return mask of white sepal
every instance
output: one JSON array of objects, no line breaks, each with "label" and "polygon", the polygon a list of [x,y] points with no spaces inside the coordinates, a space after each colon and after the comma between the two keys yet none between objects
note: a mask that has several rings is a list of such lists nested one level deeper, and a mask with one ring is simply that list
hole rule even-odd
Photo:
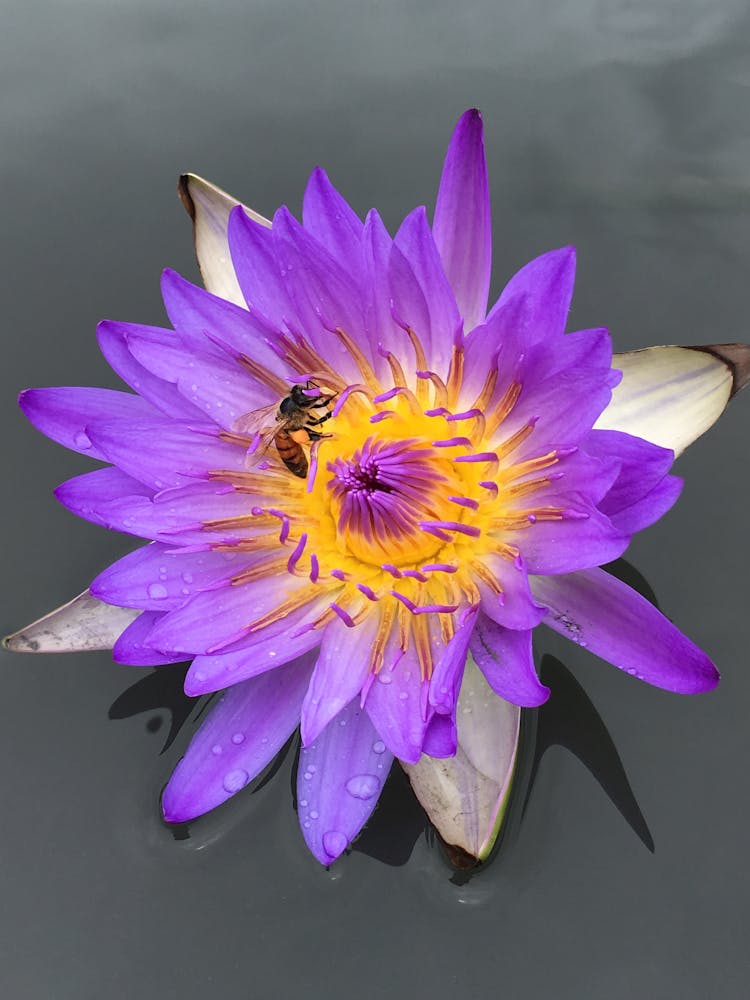
[{"label": "white sepal", "polygon": [[[227,234],[228,219],[231,211],[240,203],[220,188],[193,174],[187,174],[180,177],[178,192],[185,207],[193,220],[195,252],[205,288],[212,293],[245,308],[246,304],[235,275],[230,256]],[[271,221],[243,205],[246,214],[257,222],[270,227]]]},{"label": "white sepal", "polygon": [[130,609],[109,605],[92,596],[87,590],[69,602],[4,639],[2,644],[12,652],[33,653],[56,653],[111,649],[119,636],[141,613],[139,609]]},{"label": "white sepal", "polygon": [[438,759],[423,755],[415,765],[403,765],[415,793],[433,825],[446,843],[458,847],[481,862],[488,857],[496,840],[504,818],[517,756],[521,709],[494,694],[473,659],[469,657],[464,676],[457,708],[458,749],[455,757]]},{"label": "white sepal", "polygon": [[613,391],[612,401],[596,423],[595,428],[623,431],[674,451],[676,456],[712,426],[721,414],[736,388],[735,366],[728,359],[712,351],[728,346],[740,347],[744,345],[717,345],[716,348],[692,348],[673,346],[661,346],[614,355],[612,365],[623,373],[622,381]]}]

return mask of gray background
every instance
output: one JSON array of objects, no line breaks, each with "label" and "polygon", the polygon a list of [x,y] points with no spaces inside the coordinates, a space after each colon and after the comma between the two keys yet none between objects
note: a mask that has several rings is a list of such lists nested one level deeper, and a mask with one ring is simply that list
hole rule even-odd
[{"label": "gray background", "polygon": [[[306,174],[320,162],[359,212],[377,204],[392,227],[411,206],[433,200],[445,146],[455,119],[469,105],[484,111],[493,195],[496,286],[535,253],[573,241],[579,248],[579,277],[571,327],[609,324],[618,348],[746,339],[750,254],[750,17],[742,0],[624,0],[413,2],[173,0],[5,0],[0,15],[0,133],[2,364],[4,587],[0,624],[6,632],[71,597],[133,542],[76,520],[55,503],[50,489],[88,466],[32,431],[14,407],[15,394],[27,385],[118,384],[97,353],[93,329],[101,317],[161,323],[158,277],[164,265],[196,277],[188,222],[174,195],[177,174],[188,169],[212,179],[266,214],[283,201],[298,210]],[[715,429],[679,460],[688,484],[678,508],[634,542],[628,556],[653,587],[664,611],[711,653],[725,676],[718,692],[691,700],[648,688],[580,650],[544,640],[576,676],[606,723],[656,845],[651,854],[576,756],[556,745],[542,757],[522,820],[494,865],[464,886],[456,885],[398,781],[355,851],[328,873],[307,856],[291,809],[291,754],[274,780],[175,838],[158,822],[158,792],[190,734],[190,721],[163,755],[171,711],[185,715],[175,671],[156,683],[146,671],[112,665],[108,655],[2,658],[3,709],[0,727],[0,995],[11,1000],[169,998],[403,997],[728,998],[747,996],[748,663],[747,507],[750,398],[738,398]]]}]

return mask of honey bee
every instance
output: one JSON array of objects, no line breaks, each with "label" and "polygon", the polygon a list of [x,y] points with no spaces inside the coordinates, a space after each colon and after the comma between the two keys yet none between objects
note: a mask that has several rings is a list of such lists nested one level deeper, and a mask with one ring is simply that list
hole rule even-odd
[{"label": "honey bee", "polygon": [[338,394],[321,392],[319,387],[311,380],[304,384],[296,384],[291,387],[290,393],[279,402],[247,413],[235,422],[234,429],[241,433],[259,438],[256,445],[251,451],[251,459],[258,461],[273,442],[280,459],[295,476],[305,479],[309,466],[308,458],[303,446],[331,436],[315,429],[328,420],[332,413],[331,403]]}]

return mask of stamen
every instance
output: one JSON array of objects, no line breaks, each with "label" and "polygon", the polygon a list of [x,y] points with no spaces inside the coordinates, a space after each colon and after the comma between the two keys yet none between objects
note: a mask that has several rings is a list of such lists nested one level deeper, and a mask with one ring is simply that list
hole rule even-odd
[{"label": "stamen", "polygon": [[497,454],[494,452],[479,452],[463,456],[458,456],[453,458],[453,461],[459,463],[464,463],[468,462],[473,463],[479,463],[483,462],[492,463],[496,465],[500,463]]},{"label": "stamen", "polygon": [[310,580],[314,583],[318,581],[319,575],[319,563],[317,555],[313,552],[310,556],[311,568],[309,576]]},{"label": "stamen", "polygon": [[484,418],[484,414],[483,411],[477,408],[473,408],[469,410],[457,413],[451,413],[445,419],[450,422],[457,421],[479,418],[479,417]]},{"label": "stamen", "polygon": [[359,393],[365,395],[368,399],[372,399],[371,391],[367,386],[359,383],[355,383],[347,386],[340,394],[331,413],[332,418],[337,416],[352,394]]},{"label": "stamen", "polygon": [[375,424],[385,419],[393,417],[395,415],[395,411],[391,410],[385,410],[377,413],[369,417],[369,423]]},{"label": "stamen", "polygon": [[344,623],[349,628],[354,628],[356,623],[348,613],[339,605],[334,602],[331,602],[330,607],[335,613]]},{"label": "stamen", "polygon": [[418,370],[416,374],[418,378],[431,381],[434,389],[434,401],[437,406],[444,407],[448,404],[448,395],[446,386],[442,379],[434,372],[430,371]]},{"label": "stamen", "polygon": [[426,583],[429,578],[422,573],[416,570],[412,569],[407,569],[402,572],[402,576],[416,579],[422,583]]},{"label": "stamen", "polygon": [[482,412],[486,411],[492,398],[498,378],[499,373],[497,365],[498,360],[496,356],[488,373],[482,388],[472,407]]},{"label": "stamen", "polygon": [[456,611],[458,607],[457,605],[428,605],[418,606],[404,595],[394,590],[390,590],[390,594],[404,605],[413,615],[433,614],[450,614]]},{"label": "stamen", "polygon": [[522,391],[522,385],[518,382],[511,382],[506,391],[501,399],[491,412],[487,416],[487,431],[489,435],[493,434],[498,427],[509,415],[512,411]]},{"label": "stamen", "polygon": [[432,441],[433,446],[443,448],[465,446],[470,448],[474,446],[470,438],[459,436],[447,439]]},{"label": "stamen", "polygon": [[373,676],[377,675],[380,671],[383,665],[383,654],[386,643],[391,633],[394,621],[396,617],[396,606],[391,602],[386,601],[381,606],[381,616],[378,631],[373,646],[370,662],[370,670]]},{"label": "stamen", "polygon": [[459,568],[458,566],[445,563],[434,563],[432,564],[425,564],[420,568],[424,572],[436,572],[455,573]]},{"label": "stamen", "polygon": [[392,377],[395,385],[406,386],[406,377],[398,359],[389,351],[385,349],[379,343],[378,348],[379,354],[387,361],[391,369]]},{"label": "stamen", "polygon": [[478,527],[471,525],[467,525],[460,522],[452,521],[432,521],[430,522],[419,522],[419,526],[424,530],[430,530],[430,528],[444,529],[450,531],[455,531],[471,537],[480,537],[481,531]]},{"label": "stamen", "polygon": [[454,342],[449,367],[447,382],[447,389],[449,402],[448,405],[454,407],[458,398],[463,379],[464,365],[464,349],[463,344]]},{"label": "stamen", "polygon": [[473,560],[471,564],[473,570],[476,576],[480,578],[495,594],[499,596],[504,594],[504,589],[497,578],[481,560]]},{"label": "stamen", "polygon": [[335,335],[339,338],[349,352],[359,368],[364,380],[372,391],[376,392],[381,388],[374,371],[366,357],[358,346],[346,332],[340,327],[336,327],[333,331]]},{"label": "stamen", "polygon": [[498,491],[498,485],[494,481],[490,481],[482,480],[484,481],[479,481],[478,485],[492,493],[497,497]]},{"label": "stamen", "polygon": [[[285,569],[285,560],[281,559],[274,559],[260,561],[253,566],[246,569],[231,578],[230,582],[232,586],[241,586],[262,579],[266,579],[279,574]],[[215,589],[213,588],[203,588],[206,589]]]},{"label": "stamen", "polygon": [[475,500],[465,497],[449,496],[448,500],[458,505],[475,510],[479,509],[479,503]]},{"label": "stamen", "polygon": [[386,402],[398,395],[402,395],[409,405],[412,411],[416,415],[422,414],[422,406],[412,391],[407,388],[400,386],[394,386],[393,388],[374,397],[373,402],[377,403]]},{"label": "stamen", "polygon": [[308,536],[306,532],[303,532],[295,548],[289,557],[287,564],[287,571],[291,574],[293,573],[297,563],[301,557],[307,543]]},{"label": "stamen", "polygon": [[329,575],[335,578],[344,582],[349,578],[349,574],[342,570],[337,568],[331,569]]},{"label": "stamen", "polygon": [[401,578],[402,572],[395,565],[388,563],[384,563],[381,567],[382,569],[390,574],[397,579]]},{"label": "stamen", "polygon": [[358,590],[366,596],[370,601],[375,602],[379,600],[378,596],[375,593],[370,587],[364,584],[360,583],[356,585]]},{"label": "stamen", "polygon": [[504,441],[497,449],[501,458],[505,458],[510,454],[525,440],[531,435],[538,421],[539,417],[532,417],[528,422],[509,438]]},{"label": "stamen", "polygon": [[[288,389],[288,385],[283,379],[258,362],[253,360],[243,353],[237,350],[210,330],[204,328],[203,332],[207,339],[218,347],[238,363],[258,381],[265,385],[275,393],[281,396],[286,396]],[[276,348],[272,341],[266,341],[271,347]]]}]

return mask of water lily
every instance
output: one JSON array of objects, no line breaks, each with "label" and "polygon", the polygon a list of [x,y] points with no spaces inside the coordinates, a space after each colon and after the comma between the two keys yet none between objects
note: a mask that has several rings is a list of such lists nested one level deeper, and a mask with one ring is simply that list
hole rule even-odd
[{"label": "water lily", "polygon": [[154,666],[191,658],[184,687],[191,696],[220,692],[162,794],[164,816],[171,821],[191,820],[230,798],[262,771],[299,725],[302,743],[298,773],[298,813],[304,839],[323,865],[337,859],[368,820],[395,757],[406,767],[415,790],[446,840],[484,858],[494,840],[512,775],[521,706],[538,706],[550,695],[533,666],[532,631],[543,623],[640,679],[674,692],[695,693],[713,689],[719,676],[709,658],[641,596],[598,567],[622,555],[634,533],[652,524],[676,502],[682,482],[669,473],[676,454],[715,421],[736,385],[743,349],[659,349],[614,357],[606,329],[564,333],[574,283],[575,255],[571,247],[545,253],[517,272],[488,311],[492,228],[481,116],[470,110],[460,118],[449,145],[432,223],[422,207],[408,215],[393,238],[374,209],[362,222],[319,168],[309,177],[301,223],[283,206],[269,222],[197,177],[182,178],[181,194],[193,217],[198,257],[207,291],[166,270],[161,288],[172,329],[104,321],[98,342],[108,362],[133,392],[74,387],[27,390],[20,407],[39,431],[107,465],[60,485],[55,496],[78,516],[150,541],[102,572],[79,600],[10,639],[11,648],[90,648],[111,645],[117,662]]}]

